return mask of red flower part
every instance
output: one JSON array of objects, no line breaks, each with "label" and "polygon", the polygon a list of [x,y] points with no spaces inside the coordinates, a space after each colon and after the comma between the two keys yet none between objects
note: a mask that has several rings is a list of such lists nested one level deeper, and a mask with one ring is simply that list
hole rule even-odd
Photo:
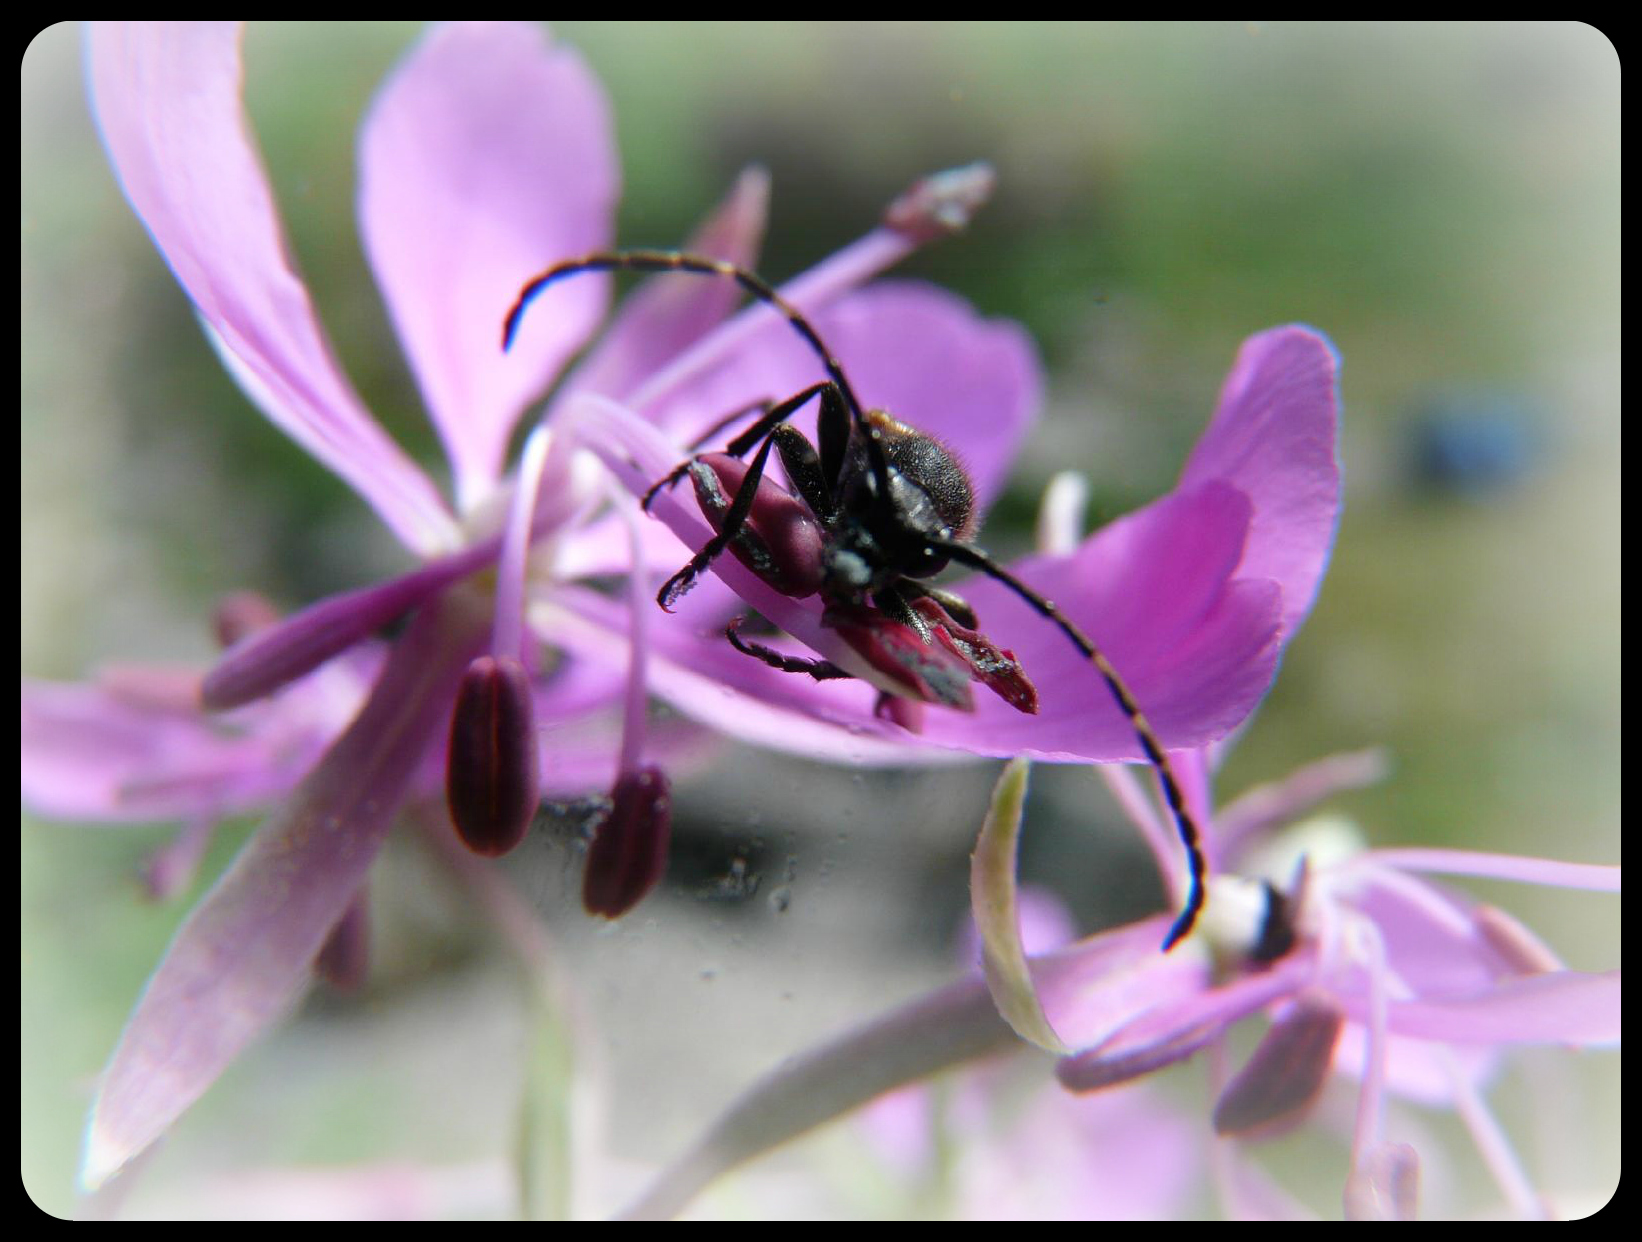
[{"label": "red flower part", "polygon": [[583,907],[590,913],[615,920],[637,905],[660,880],[666,869],[670,836],[671,799],[668,780],[659,768],[649,767],[618,776],[610,812],[598,829],[588,855],[583,888]]},{"label": "red flower part", "polygon": [[517,658],[486,656],[473,659],[461,682],[452,719],[447,768],[447,800],[454,825],[465,844],[476,853],[496,858],[512,850],[523,837],[538,802],[537,752],[530,678]]},{"label": "red flower part", "polygon": [[912,601],[912,607],[926,618],[936,639],[966,664],[974,680],[989,687],[1012,706],[1027,714],[1035,714],[1038,709],[1037,691],[1011,650],[999,648],[982,634],[959,623],[935,600],[926,597]]},{"label": "red flower part", "polygon": [[[804,598],[816,593],[823,585],[825,536],[807,506],[766,474],[756,489],[749,518],[728,548],[747,567],[787,597]],[[715,531],[719,533],[750,464],[724,453],[711,453],[691,462],[689,475],[702,511]]]},{"label": "red flower part", "polygon": [[877,675],[868,678],[880,689],[909,698],[969,712],[975,709],[970,687],[971,667],[952,647],[927,640],[913,628],[874,608],[831,601],[823,612],[822,625],[836,631]]}]

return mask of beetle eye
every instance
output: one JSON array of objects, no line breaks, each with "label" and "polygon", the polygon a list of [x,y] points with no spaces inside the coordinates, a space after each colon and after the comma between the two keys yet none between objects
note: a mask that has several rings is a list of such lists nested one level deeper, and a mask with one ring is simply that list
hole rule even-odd
[{"label": "beetle eye", "polygon": [[922,551],[919,558],[919,565],[916,576],[929,576],[937,573],[946,568],[950,559],[948,555],[934,547],[926,546]]}]

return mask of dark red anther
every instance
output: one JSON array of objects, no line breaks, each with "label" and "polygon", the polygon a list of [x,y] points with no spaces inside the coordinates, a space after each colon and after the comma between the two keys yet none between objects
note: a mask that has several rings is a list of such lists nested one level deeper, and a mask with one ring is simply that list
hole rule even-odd
[{"label": "dark red anther", "polygon": [[667,777],[654,767],[620,775],[612,795],[613,806],[598,830],[588,853],[583,889],[583,904],[588,913],[617,919],[638,904],[661,879],[666,869],[670,836],[671,799]]},{"label": "dark red anther", "polygon": [[530,679],[520,662],[514,658],[483,656],[472,661],[459,688],[452,720],[447,769],[447,800],[454,825],[465,844],[477,854],[494,857],[507,853],[519,843],[529,826],[538,802],[537,750]]}]

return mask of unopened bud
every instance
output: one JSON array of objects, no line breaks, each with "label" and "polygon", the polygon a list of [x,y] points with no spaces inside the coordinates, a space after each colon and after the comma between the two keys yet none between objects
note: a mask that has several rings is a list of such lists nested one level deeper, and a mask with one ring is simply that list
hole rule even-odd
[{"label": "unopened bud", "polygon": [[231,593],[219,600],[215,606],[212,617],[213,632],[220,647],[225,650],[247,637],[272,626],[280,620],[280,613],[271,602],[253,590]]},{"label": "unopened bud", "polygon": [[368,906],[365,890],[361,889],[332,929],[314,961],[314,973],[338,992],[348,994],[356,991],[365,979],[368,963]]},{"label": "unopened bud", "polygon": [[1343,1014],[1329,997],[1304,996],[1270,1026],[1244,1068],[1233,1078],[1219,1098],[1212,1119],[1217,1134],[1275,1133],[1280,1126],[1301,1120],[1318,1095],[1331,1070],[1334,1053],[1343,1024]]},{"label": "unopened bud", "polygon": [[652,767],[618,776],[609,815],[599,827],[588,854],[583,889],[584,908],[590,913],[616,919],[638,904],[660,880],[666,869],[670,836],[671,803],[669,782],[660,770]]},{"label": "unopened bud", "polygon": [[477,854],[494,857],[504,855],[518,844],[529,826],[538,800],[537,751],[530,680],[521,663],[514,658],[482,656],[470,663],[458,690],[448,750],[447,801],[454,825],[465,844]]},{"label": "unopened bud", "polygon": [[920,242],[961,231],[990,196],[997,180],[993,168],[984,161],[938,172],[923,178],[892,202],[882,218],[887,226]]}]

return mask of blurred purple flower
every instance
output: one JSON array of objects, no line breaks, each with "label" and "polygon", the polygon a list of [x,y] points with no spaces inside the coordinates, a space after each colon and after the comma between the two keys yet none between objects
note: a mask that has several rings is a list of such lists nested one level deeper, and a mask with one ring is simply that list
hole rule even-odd
[{"label": "blurred purple flower", "polygon": [[[130,675],[89,688],[23,684],[24,797],[44,814],[114,820],[178,816],[188,823],[163,887],[180,884],[215,818],[270,807],[273,813],[183,926],[139,1003],[103,1080],[90,1127],[83,1180],[93,1187],[154,1140],[293,999],[336,928],[354,928],[367,870],[400,806],[437,788],[459,688],[466,684],[464,753],[494,760],[502,789],[453,785],[457,817],[492,807],[509,822],[477,825],[488,850],[516,840],[534,790],[622,789],[648,771],[662,743],[645,730],[645,648],[634,636],[654,609],[652,577],[686,554],[668,534],[617,506],[589,447],[601,432],[575,398],[594,392],[629,400],[644,381],[685,381],[777,333],[747,314],[711,331],[733,308],[734,290],[713,284],[641,286],[568,381],[509,475],[504,458],[517,418],[591,335],[608,299],[608,281],[591,278],[559,292],[504,355],[496,346],[500,319],[524,280],[556,259],[608,245],[619,181],[610,118],[601,89],[579,57],[529,25],[455,25],[432,30],[381,89],[361,130],[359,216],[366,252],[453,470],[455,506],[378,426],[343,375],[292,262],[242,104],[239,27],[229,23],[96,25],[87,54],[96,117],[121,186],[188,295],[225,365],[265,414],[364,497],[422,566],[393,580],[326,599],[239,639],[208,674],[178,673],[161,699],[134,694]],[[927,214],[881,226],[788,289],[806,307],[838,299],[922,243],[951,202],[924,199]],[[587,654],[556,641],[555,594],[578,578],[623,574],[637,583],[629,602],[598,596],[618,620],[617,640]],[[922,288],[867,296],[866,320],[891,339],[926,325],[954,336],[989,331],[951,298]],[[752,263],[764,222],[766,179],[750,172],[689,244],[735,262]],[[673,433],[689,438],[723,414],[675,399],[654,416]],[[485,718],[532,737],[532,745],[484,752]],[[1010,377],[1033,372],[1020,338],[1008,331]],[[384,651],[372,638],[385,623],[409,616],[408,628]]]},{"label": "blurred purple flower", "polygon": [[[786,1141],[873,1102],[867,1129],[901,1173],[918,1172],[937,1125],[947,1148],[1001,1165],[964,1165],[971,1181],[947,1180],[954,1208],[982,1216],[1023,1213],[1018,1182],[987,1180],[1022,1159],[1033,1170],[1066,1169],[1076,1183],[1051,1194],[1055,1205],[1094,1217],[1126,1214],[1142,1203],[1167,1212],[1187,1200],[1173,1173],[1200,1167],[1203,1132],[1177,1128],[1170,1105],[1134,1092],[1147,1075],[1206,1050],[1217,1101],[1208,1164],[1224,1212],[1238,1218],[1306,1218],[1311,1210],[1270,1180],[1247,1155],[1251,1141],[1304,1121],[1329,1079],[1357,1084],[1341,1200],[1351,1218],[1411,1218],[1419,1212],[1421,1149],[1388,1133],[1390,1096],[1454,1111],[1467,1129],[1512,1211],[1533,1218],[1557,1213],[1535,1190],[1484,1098],[1485,1086],[1512,1049],[1524,1046],[1616,1047],[1620,1036],[1620,974],[1571,971],[1520,921],[1423,878],[1432,872],[1617,893],[1620,869],[1451,850],[1363,850],[1347,844],[1335,821],[1294,822],[1334,792],[1378,778],[1381,760],[1369,754],[1334,757],[1242,796],[1213,819],[1215,874],[1203,923],[1170,953],[1158,952],[1164,914],[1046,951],[1040,905],[1014,888],[1012,848],[1000,852],[1007,874],[974,875],[975,888],[1007,907],[1007,944],[986,929],[997,922],[977,908],[986,972],[909,1003],[786,1061],[750,1088],[654,1179],[628,1213],[643,1219],[674,1216],[718,1178]],[[1041,1103],[1011,1114],[1001,1102],[999,1068],[984,1059],[1020,1046],[1020,1036],[1063,1053],[1056,1075],[1076,1096],[1063,1108]],[[1174,1145],[1099,1200],[1083,1195],[1088,1171],[1161,1141]],[[1008,765],[988,825],[1013,847],[1026,768],[1024,762]],[[1227,1073],[1225,1036],[1236,1023],[1264,1012],[1271,1024],[1242,1071]],[[1101,768],[1149,839],[1164,840],[1163,821],[1121,769]],[[928,1095],[898,1089],[973,1062],[936,1117]],[[1020,1001],[998,974],[1018,960],[1042,1026],[1021,1020]],[[1199,756],[1182,756],[1202,792],[1208,769]],[[1158,845],[1160,867],[1178,870],[1174,851]],[[1076,1108],[1103,1098],[1113,1091],[1110,1110]]]},{"label": "blurred purple flower", "polygon": [[[753,307],[723,324],[735,291],[713,281],[652,281],[641,287],[557,394],[510,474],[505,457],[517,419],[592,334],[609,294],[606,280],[589,276],[546,294],[505,355],[496,348],[499,317],[527,277],[559,259],[608,245],[618,177],[607,104],[581,59],[528,25],[448,26],[431,32],[381,89],[361,131],[359,215],[366,252],[453,470],[454,506],[374,421],[342,373],[293,265],[242,105],[238,28],[230,23],[96,26],[87,52],[96,115],[117,176],[230,371],[269,418],[357,490],[422,564],[402,577],[323,600],[238,641],[198,683],[198,700],[157,704],[121,690],[24,685],[24,787],[44,812],[115,819],[164,813],[197,825],[259,806],[274,812],[178,933],[125,1031],[95,1104],[83,1178],[93,1186],[153,1141],[292,1000],[333,932],[356,912],[369,866],[401,804],[435,788],[458,694],[486,719],[535,730],[538,746],[490,754],[508,787],[452,808],[506,807],[507,824],[482,825],[477,837],[505,849],[535,789],[627,788],[646,771],[645,690],[723,731],[816,756],[884,764],[945,748],[1098,760],[1137,757],[1135,738],[1064,642],[995,582],[967,586],[992,638],[1017,652],[1046,693],[1037,718],[984,700],[972,716],[933,712],[920,738],[874,716],[867,686],[814,685],[743,657],[722,642],[723,622],[749,603],[824,655],[837,636],[725,557],[671,622],[652,617],[647,593],[689,553],[670,533],[612,500],[593,455],[637,493],[678,462],[684,446],[729,410],[803,387],[815,364],[768,308]],[[1170,746],[1200,745],[1231,730],[1261,696],[1323,570],[1338,505],[1333,354],[1315,333],[1292,327],[1246,345],[1212,425],[1172,493],[1065,554],[1018,567],[1102,642]],[[782,290],[814,317],[868,399],[941,438],[969,464],[981,506],[996,496],[1038,401],[1037,360],[1017,327],[981,319],[953,296],[916,284],[857,287],[963,217],[984,176],[973,172],[919,184],[867,235]],[[750,264],[763,226],[765,181],[749,174],[690,246]],[[671,496],[656,508],[690,548],[705,540],[704,520]],[[614,574],[631,579],[626,600],[578,584]],[[371,641],[383,624],[409,616],[408,628],[385,652]],[[178,843],[177,875],[198,852],[198,831]],[[588,726],[620,712],[619,739]],[[538,643],[556,653],[547,676]]]},{"label": "blurred purple flower", "polygon": [[[1204,1163],[1195,1143],[1196,1123],[1147,1083],[1090,1097],[1061,1092],[1039,1072],[1006,1055],[978,1063],[938,1084],[918,1083],[882,1095],[860,1111],[857,1121],[878,1160],[938,1213],[959,1219],[1024,1220],[1155,1220],[1180,1218],[1194,1202]],[[1032,955],[1050,952],[1077,939],[1071,914],[1050,891],[1022,887],[1018,897],[1022,943]],[[971,921],[966,921],[959,961],[979,974],[980,937]]]},{"label": "blurred purple flower", "polygon": [[[1373,754],[1337,757],[1301,770],[1282,783],[1251,792],[1207,821],[1211,874],[1208,904],[1198,930],[1171,955],[1154,952],[1162,920],[1146,920],[1032,960],[1028,969],[1039,1009],[1024,1022],[1017,1017],[1022,979],[1012,976],[1011,962],[1027,962],[1012,921],[987,945],[988,981],[1018,1033],[1064,1055],[1056,1074],[1068,1089],[1082,1093],[1126,1084],[1207,1049],[1216,1090],[1214,1128],[1221,1137],[1260,1138],[1303,1122],[1332,1075],[1359,1080],[1344,1195],[1347,1216],[1407,1218],[1418,1212],[1419,1152],[1386,1134],[1388,1094],[1452,1109],[1461,1117],[1514,1214],[1531,1217],[1550,1215],[1483,1100],[1485,1086],[1508,1049],[1530,1043],[1602,1048],[1619,1042],[1619,974],[1569,971],[1539,938],[1509,915],[1422,878],[1432,872],[1617,893],[1619,869],[1452,850],[1367,850],[1338,819],[1296,820],[1316,802],[1337,790],[1377,778],[1381,761]],[[1251,1167],[1230,1154],[1217,1162],[1222,1197],[1236,1215],[1299,1210]],[[1166,876],[1180,871],[1161,821],[1124,772],[1101,770],[1156,851]],[[1270,1019],[1263,1039],[1240,1072],[1226,1074],[1224,1039],[1231,1026],[1260,1012]],[[1187,779],[1207,806],[1208,759],[1199,751],[1179,758]],[[977,865],[976,892],[1006,893],[1014,884],[1008,875],[981,876]],[[999,790],[1021,775],[1014,764]]]}]

